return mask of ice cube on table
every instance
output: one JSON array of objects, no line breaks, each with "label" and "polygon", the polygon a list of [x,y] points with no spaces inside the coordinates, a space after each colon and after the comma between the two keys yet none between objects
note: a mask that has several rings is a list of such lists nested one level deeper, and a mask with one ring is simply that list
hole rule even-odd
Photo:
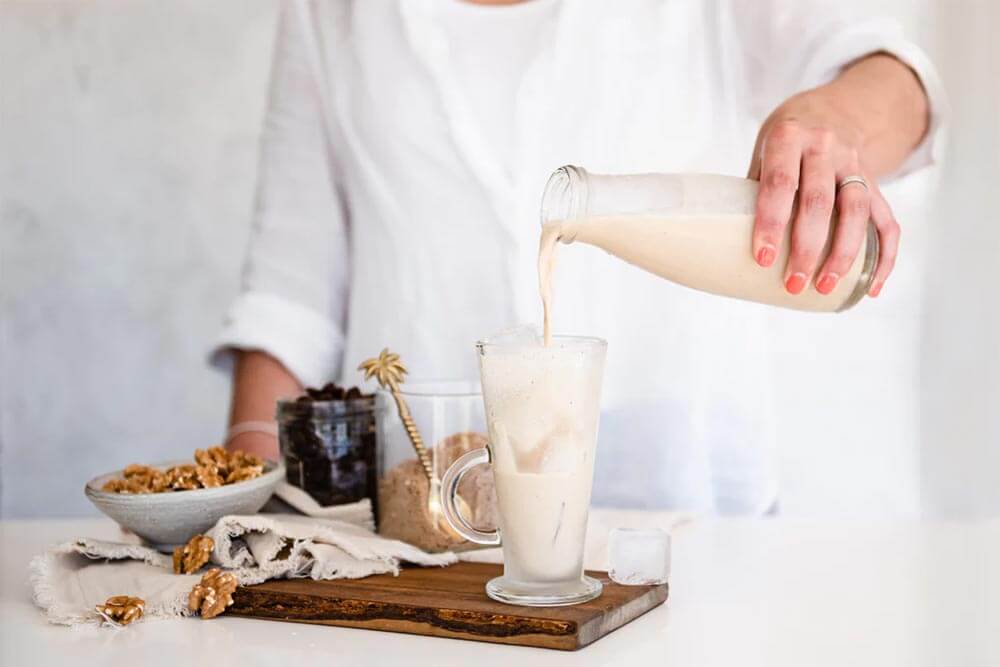
[{"label": "ice cube on table", "polygon": [[666,583],[669,577],[671,553],[671,541],[668,533],[660,529],[643,529],[615,528],[610,531],[608,545],[609,575],[612,581],[625,585],[648,585]]}]

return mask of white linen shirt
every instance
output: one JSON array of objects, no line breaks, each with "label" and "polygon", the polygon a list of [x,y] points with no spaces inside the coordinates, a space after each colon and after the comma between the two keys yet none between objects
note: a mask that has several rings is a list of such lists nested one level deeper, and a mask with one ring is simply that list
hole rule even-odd
[{"label": "white linen shirt", "polygon": [[[918,72],[932,102],[932,130],[900,171],[906,173],[931,163],[942,110],[940,86],[930,64],[891,21],[851,18],[836,3],[650,0],[559,2],[539,34],[510,103],[512,142],[499,151],[454,68],[464,55],[449,39],[440,13],[456,0],[293,0],[281,12],[261,154],[258,202],[241,293],[229,311],[218,345],[218,361],[231,348],[264,350],[278,359],[305,385],[359,381],[356,364],[387,346],[402,355],[414,379],[477,378],[474,342],[487,334],[541,318],[536,270],[541,192],[549,174],[563,164],[578,164],[596,173],[713,172],[745,175],[757,129],[764,116],[791,94],[831,80],[846,63],[876,51],[891,52]],[[774,439],[763,306],[704,295],[666,282],[584,245],[561,250],[554,309],[556,332],[600,335],[609,341],[594,497],[595,503],[760,514],[772,505],[778,492],[771,454]]]}]

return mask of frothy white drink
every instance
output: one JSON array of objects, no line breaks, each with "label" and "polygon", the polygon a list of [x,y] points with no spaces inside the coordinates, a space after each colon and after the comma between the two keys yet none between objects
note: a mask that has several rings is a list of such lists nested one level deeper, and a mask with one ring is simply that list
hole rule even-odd
[{"label": "frothy white drink", "polygon": [[531,586],[581,581],[583,566],[582,560],[593,475],[593,468],[599,413],[599,398],[605,346],[594,339],[557,338],[545,347],[537,339],[491,348],[481,359],[481,376],[493,454],[493,468],[498,498],[506,580]]}]

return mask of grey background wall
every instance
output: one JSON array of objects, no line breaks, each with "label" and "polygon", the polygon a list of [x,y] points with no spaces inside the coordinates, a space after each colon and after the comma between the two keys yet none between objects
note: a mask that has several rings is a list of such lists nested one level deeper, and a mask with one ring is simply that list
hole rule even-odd
[{"label": "grey background wall", "polygon": [[2,513],[14,516],[92,514],[80,490],[90,475],[128,461],[175,458],[218,439],[224,426],[228,380],[205,366],[205,353],[224,309],[237,287],[253,194],[257,139],[268,72],[276,3],[257,0],[134,0],[133,1],[7,2],[0,4],[0,244],[2,255],[2,401],[0,405]]},{"label": "grey background wall", "polygon": [[[0,1],[0,513],[6,517],[93,514],[80,489],[90,476],[130,461],[171,458],[219,440],[226,416],[228,378],[206,367],[205,356],[224,309],[235,292],[252,203],[258,129],[263,110],[276,0]],[[948,161],[940,170],[894,185],[888,193],[906,230],[904,257],[884,298],[845,320],[777,313],[775,368],[780,382],[782,511],[793,516],[978,516],[1000,512],[1000,417],[996,417],[1000,386],[995,265],[1000,243],[996,182],[1000,142],[1000,60],[988,26],[1000,23],[1000,10],[988,0],[921,2],[882,0],[875,7],[896,15],[939,63],[953,97],[956,119]]]}]

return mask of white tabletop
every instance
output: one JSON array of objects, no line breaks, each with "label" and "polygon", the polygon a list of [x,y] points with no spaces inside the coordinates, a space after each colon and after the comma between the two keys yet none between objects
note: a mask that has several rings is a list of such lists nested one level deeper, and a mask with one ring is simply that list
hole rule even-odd
[{"label": "white tabletop", "polygon": [[[95,629],[74,630],[48,625],[31,602],[26,563],[49,544],[78,536],[114,537],[116,528],[106,520],[0,522],[0,665],[139,664],[189,665],[316,664],[345,666],[378,665],[496,665],[524,667],[535,665],[755,665],[782,666],[934,665],[959,666],[1000,665],[1000,521],[970,524],[916,523],[818,523],[783,520],[698,520],[675,529],[671,591],[667,603],[592,645],[575,653],[360,630],[221,617],[210,621],[187,619],[141,623],[121,630]],[[629,523],[662,523],[662,515],[631,513]]]}]

